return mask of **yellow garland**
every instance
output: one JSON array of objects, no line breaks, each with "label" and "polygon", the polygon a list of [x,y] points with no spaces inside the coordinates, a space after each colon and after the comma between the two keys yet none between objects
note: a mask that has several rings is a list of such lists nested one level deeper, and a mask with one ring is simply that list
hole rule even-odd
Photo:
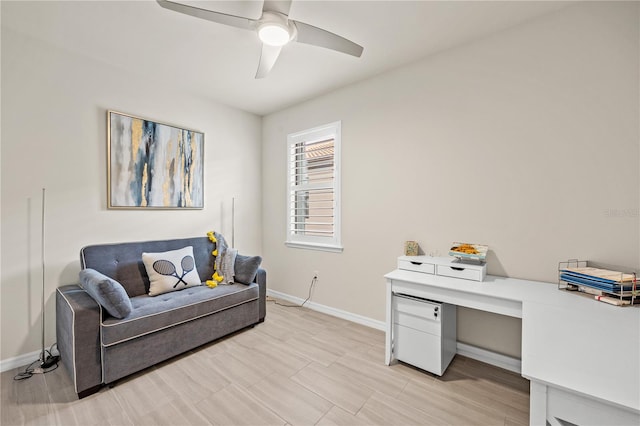
[{"label": "yellow garland", "polygon": [[[216,270],[215,261],[214,264],[214,273],[212,276],[212,280],[207,280],[206,283],[211,289],[217,286],[217,284],[223,281],[224,277],[218,274]],[[215,238],[214,231],[208,231],[207,235],[211,242],[216,243],[216,249],[212,253],[213,256],[218,256],[217,238]]]}]

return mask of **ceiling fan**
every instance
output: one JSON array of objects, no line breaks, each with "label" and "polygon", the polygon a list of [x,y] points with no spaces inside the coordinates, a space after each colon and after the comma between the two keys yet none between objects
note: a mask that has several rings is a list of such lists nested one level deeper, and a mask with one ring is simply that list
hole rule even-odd
[{"label": "ceiling fan", "polygon": [[289,19],[288,16],[291,5],[291,0],[264,0],[262,14],[259,19],[254,19],[217,12],[167,0],[155,0],[164,8],[214,22],[249,30],[256,31],[262,43],[262,50],[258,68],[255,78],[264,78],[274,65],[283,47],[292,41],[324,47],[354,56],[360,57],[363,51],[363,47],[343,37],[317,27],[302,22]]}]

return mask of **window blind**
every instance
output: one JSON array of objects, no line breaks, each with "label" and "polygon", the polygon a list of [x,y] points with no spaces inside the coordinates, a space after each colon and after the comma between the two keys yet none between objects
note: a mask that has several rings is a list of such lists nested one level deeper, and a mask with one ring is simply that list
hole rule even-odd
[{"label": "window blind", "polygon": [[340,170],[341,122],[338,121],[321,126],[287,135],[287,217],[287,235],[285,244],[290,247],[340,252],[344,249],[341,245],[340,194]]},{"label": "window blind", "polygon": [[317,141],[304,141],[292,143],[289,148],[289,176],[290,180],[289,209],[290,230],[294,235],[307,236],[333,237],[335,229],[334,213],[335,209],[335,138],[330,138]]}]

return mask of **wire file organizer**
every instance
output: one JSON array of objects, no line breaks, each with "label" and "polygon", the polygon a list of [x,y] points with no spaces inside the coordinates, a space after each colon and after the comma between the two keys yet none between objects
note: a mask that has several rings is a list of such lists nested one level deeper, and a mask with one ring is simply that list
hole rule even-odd
[{"label": "wire file organizer", "polygon": [[629,306],[640,303],[640,292],[638,288],[637,276],[636,272],[623,272],[600,268],[588,261],[582,261],[574,259],[558,263],[558,288],[562,290],[573,291],[592,297],[596,300],[619,306]]}]

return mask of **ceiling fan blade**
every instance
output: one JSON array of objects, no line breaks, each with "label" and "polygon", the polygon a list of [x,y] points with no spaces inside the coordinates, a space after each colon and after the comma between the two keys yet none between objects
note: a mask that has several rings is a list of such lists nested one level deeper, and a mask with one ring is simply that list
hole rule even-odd
[{"label": "ceiling fan blade", "polygon": [[297,21],[289,21],[294,22],[297,29],[297,42],[319,46],[334,50],[354,56],[360,57],[363,51],[363,47],[347,39],[335,34],[317,27]]},{"label": "ceiling fan blade", "polygon": [[268,45],[263,43],[261,55],[259,65],[256,74],[255,78],[258,79],[265,77],[273,67],[281,51],[282,46],[274,46]]},{"label": "ceiling fan blade", "polygon": [[263,4],[263,11],[268,11],[277,12],[288,16],[290,10],[291,4],[291,0],[265,0]]},{"label": "ceiling fan blade", "polygon": [[177,12],[203,19],[214,22],[248,30],[254,30],[257,21],[248,18],[232,15],[222,13],[187,5],[167,0],[156,0],[161,7]]}]

